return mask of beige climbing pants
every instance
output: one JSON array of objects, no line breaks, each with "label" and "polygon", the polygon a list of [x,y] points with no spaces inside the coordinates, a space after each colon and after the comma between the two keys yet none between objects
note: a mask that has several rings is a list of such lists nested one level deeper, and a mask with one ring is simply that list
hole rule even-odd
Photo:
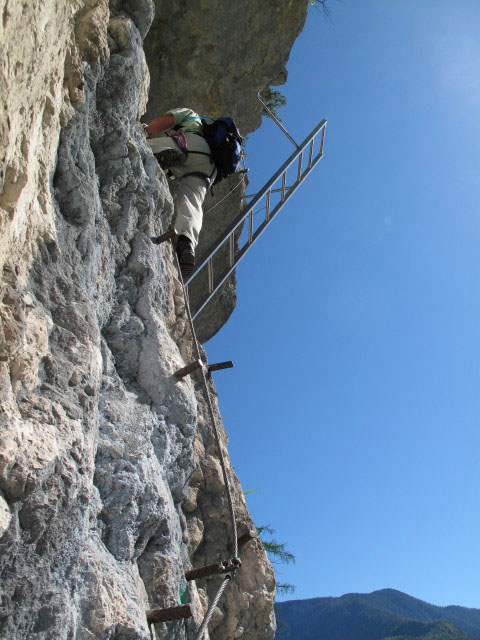
[{"label": "beige climbing pants", "polygon": [[[196,248],[203,220],[203,212],[202,207],[207,189],[207,181],[196,175],[184,175],[193,172],[197,172],[210,176],[214,173],[215,168],[208,155],[192,153],[188,155],[186,163],[170,169],[177,179],[179,184],[176,200],[176,212],[175,229],[178,234],[187,236]],[[154,154],[168,148],[178,149],[174,141],[166,135],[147,140]],[[210,150],[204,138],[191,132],[186,134],[189,150],[200,151],[209,155]]]},{"label": "beige climbing pants", "polygon": [[207,184],[204,179],[194,176],[186,176],[179,179],[179,187],[176,202],[176,212],[175,229],[177,234],[187,236],[192,242],[195,248],[198,243],[198,239],[203,220],[203,214],[202,205],[206,194]]}]

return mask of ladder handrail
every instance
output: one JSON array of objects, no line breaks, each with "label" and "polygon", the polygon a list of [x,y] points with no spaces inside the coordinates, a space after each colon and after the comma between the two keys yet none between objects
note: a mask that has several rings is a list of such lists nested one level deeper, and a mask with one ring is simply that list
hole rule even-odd
[{"label": "ladder handrail", "polygon": [[[185,285],[188,286],[228,238],[244,220],[249,213],[258,203],[268,190],[291,165],[302,152],[311,140],[317,135],[320,130],[326,126],[327,119],[323,119],[284,163],[264,186],[260,192],[258,192],[251,202],[245,205],[240,213],[227,228],[220,238],[215,242],[201,259],[191,276],[186,280]],[[323,156],[323,144],[319,156]],[[312,166],[304,175],[310,172]]]},{"label": "ladder handrail", "polygon": [[[248,242],[241,248],[235,257],[233,264],[227,270],[219,282],[215,286],[212,291],[209,291],[207,296],[192,315],[192,318],[195,319],[205,307],[228,278],[235,270],[239,262],[253,245],[256,239],[260,236],[283,206],[296,190],[301,183],[311,172],[323,156],[323,152],[320,152],[314,159],[311,165],[302,175],[302,179],[294,184],[285,196],[285,199],[279,202],[272,211],[269,219],[264,221],[256,230],[252,235]],[[206,259],[206,263],[211,264],[212,255]],[[186,282],[191,282],[191,278]]]}]

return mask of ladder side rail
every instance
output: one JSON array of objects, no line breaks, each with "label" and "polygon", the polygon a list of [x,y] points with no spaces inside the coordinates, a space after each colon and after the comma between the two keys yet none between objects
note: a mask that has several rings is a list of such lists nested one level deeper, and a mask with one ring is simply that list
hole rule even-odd
[{"label": "ladder side rail", "polygon": [[302,179],[291,187],[285,197],[285,200],[278,202],[272,211],[268,221],[264,220],[262,224],[258,227],[252,237],[251,242],[246,242],[244,246],[237,252],[234,263],[231,267],[227,269],[212,291],[192,314],[193,321],[208,303],[223,284],[234,271],[239,263],[243,258],[256,240],[266,228],[290,197],[291,197],[303,180],[315,167],[323,156],[323,153],[319,153],[314,159],[310,168],[306,170]]},{"label": "ladder side rail", "polygon": [[313,138],[317,135],[320,130],[325,128],[327,120],[323,119],[307,137],[298,148],[285,162],[265,185],[260,192],[256,194],[252,201],[245,206],[237,217],[228,227],[221,238],[214,243],[205,256],[200,260],[198,265],[191,276],[186,280],[185,285],[188,286],[208,261],[219,249],[223,244],[231,233],[233,233],[236,229],[243,221],[248,214],[258,203],[267,191],[290,166]]}]

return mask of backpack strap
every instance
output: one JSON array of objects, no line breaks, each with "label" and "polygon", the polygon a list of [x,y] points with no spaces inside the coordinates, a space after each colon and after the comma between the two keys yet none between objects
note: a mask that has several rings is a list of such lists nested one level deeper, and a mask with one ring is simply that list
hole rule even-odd
[{"label": "backpack strap", "polygon": [[212,157],[212,154],[210,153],[198,151],[190,150],[189,149],[187,150],[188,154],[192,154],[190,153],[196,154],[205,155],[209,157]]},{"label": "backpack strap", "polygon": [[202,173],[203,172],[193,172],[185,174],[181,177],[184,177],[188,175],[195,175],[199,177],[202,176],[208,179],[209,183],[217,170],[217,168],[213,160],[212,155],[211,153],[189,150],[188,148],[187,153],[190,154],[195,154],[204,155],[210,158],[212,163],[214,167],[212,172],[210,175]]},{"label": "backpack strap", "polygon": [[213,176],[216,170],[216,168],[215,167],[213,171],[210,175],[200,172],[196,171],[187,173],[183,175],[182,175],[180,179],[190,176],[193,176],[201,179],[205,181],[207,186],[207,189],[212,186],[212,184],[211,186]]}]

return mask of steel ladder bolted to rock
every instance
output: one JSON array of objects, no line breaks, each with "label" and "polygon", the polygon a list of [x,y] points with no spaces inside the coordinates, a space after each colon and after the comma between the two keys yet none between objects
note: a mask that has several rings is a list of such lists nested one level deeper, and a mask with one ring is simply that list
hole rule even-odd
[{"label": "steel ladder bolted to rock", "polygon": [[[315,167],[323,156],[323,152],[327,120],[323,119],[297,148],[259,192],[253,196],[250,202],[245,205],[240,213],[229,226],[220,238],[216,241],[199,261],[193,273],[184,283],[187,288],[199,274],[206,270],[207,276],[207,286],[192,312],[192,319],[196,318],[231,274],[253,244],[300,185]],[[224,246],[228,246],[229,264],[219,276],[215,278],[213,266],[213,258],[220,248]],[[255,231],[253,231],[253,210],[265,195],[266,200],[265,209],[265,219]],[[234,248],[235,238],[239,233],[242,224],[248,219],[248,238],[245,244],[235,252]],[[298,162],[295,182],[290,186],[286,185],[287,170],[298,158]],[[280,201],[270,210],[271,193],[280,193]],[[314,146],[317,135],[321,136],[318,153],[314,154]],[[303,153],[308,148],[308,160],[303,170]],[[276,189],[272,188],[281,179],[281,186]]]}]

